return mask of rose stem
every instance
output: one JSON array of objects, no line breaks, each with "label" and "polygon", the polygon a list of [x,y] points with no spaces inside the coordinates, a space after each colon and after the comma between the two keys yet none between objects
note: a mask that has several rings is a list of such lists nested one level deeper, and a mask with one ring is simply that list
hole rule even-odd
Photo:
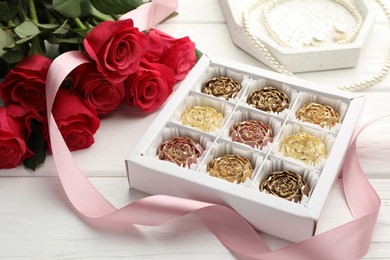
[{"label": "rose stem", "polygon": [[97,8],[92,7],[92,11],[91,13],[94,18],[100,21],[104,21],[111,20],[111,21],[116,20],[110,15],[109,15],[102,13],[96,9]]},{"label": "rose stem", "polygon": [[41,43],[38,36],[34,36],[36,37],[32,38],[30,53],[31,54],[37,54],[42,56],[46,56],[46,55],[45,51],[42,50]]},{"label": "rose stem", "polygon": [[38,19],[35,6],[34,0],[29,0],[29,5],[31,20],[36,23],[38,23]]},{"label": "rose stem", "polygon": [[78,17],[74,18],[73,19],[76,24],[80,29],[85,30],[87,29],[85,26]]},{"label": "rose stem", "polygon": [[27,18],[27,16],[24,10],[21,6],[22,5],[18,5],[17,8],[19,15],[22,19],[22,21],[25,21]]},{"label": "rose stem", "polygon": [[44,11],[50,24],[58,24],[58,23],[57,21],[49,11],[46,7],[44,10]]},{"label": "rose stem", "polygon": [[[40,37],[36,36],[32,39],[32,44],[31,48],[30,53],[34,54],[38,54],[44,56],[45,54],[41,47],[41,43],[39,38]],[[38,23],[38,17],[36,11],[35,3],[34,0],[29,0],[29,7],[31,19],[34,23]]]}]

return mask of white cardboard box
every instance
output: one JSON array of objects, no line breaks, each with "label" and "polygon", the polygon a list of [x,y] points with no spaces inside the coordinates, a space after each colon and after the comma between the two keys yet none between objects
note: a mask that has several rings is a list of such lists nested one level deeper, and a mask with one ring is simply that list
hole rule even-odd
[{"label": "white cardboard box", "polygon": [[[363,18],[363,23],[355,40],[350,43],[329,45],[326,44],[322,46],[306,48],[302,47],[294,48],[287,48],[279,45],[266,33],[261,25],[261,20],[259,20],[259,28],[254,32],[258,38],[270,52],[272,56],[288,70],[293,73],[345,68],[357,66],[361,50],[364,46],[367,38],[368,38],[373,24],[375,20],[375,13],[370,1],[366,0],[345,0],[355,6]],[[267,58],[254,43],[244,29],[242,12],[254,1],[246,0],[220,0],[220,4],[223,11],[232,40],[236,45],[271,68],[274,68]],[[289,15],[292,25],[300,17],[295,17],[291,11]],[[324,10],[317,10],[320,13]],[[304,5],[306,3],[302,0]]]},{"label": "white cardboard box", "polygon": [[[350,141],[364,104],[363,96],[328,88],[312,83],[265,70],[218,58],[213,58],[203,55],[196,65],[165,105],[163,109],[132,151],[126,160],[126,164],[130,186],[151,194],[164,194],[222,204],[232,207],[251,223],[258,230],[292,241],[298,241],[309,237],[313,235],[330,191],[339,174]],[[264,112],[258,112],[242,103],[246,94],[240,95],[235,99],[227,101],[203,94],[199,90],[202,82],[217,75],[222,76],[228,76],[242,81],[244,93],[246,88],[250,89],[250,82],[258,83],[262,82],[284,88],[292,98],[290,109],[283,113],[277,114],[272,113],[267,116],[281,122],[276,137],[270,146],[260,151],[241,145],[237,148],[234,143],[228,140],[224,135],[226,128],[238,110],[247,110],[249,115],[258,113],[264,116]],[[223,145],[247,152],[252,155],[252,164],[260,177],[269,161],[281,161],[284,168],[297,167],[314,176],[313,186],[308,199],[303,203],[294,203],[259,191],[257,187],[259,180],[254,177],[250,187],[233,183],[211,176],[204,172],[204,166],[210,158],[218,145]],[[294,128],[289,125],[295,125],[297,129],[303,129],[318,133],[327,140],[328,157],[321,166],[309,166],[292,159],[281,157],[277,153],[278,138],[282,138],[285,132]],[[184,132],[196,139],[204,138],[209,140],[204,156],[194,169],[180,167],[173,163],[160,160],[155,156],[156,147],[163,141],[166,135],[171,129],[178,129],[177,133]],[[219,101],[224,103],[226,114],[221,131],[213,134],[201,132],[180,124],[177,117],[193,96],[211,102],[218,106]],[[295,119],[293,111],[297,108],[297,104],[308,98],[316,97],[325,102],[337,102],[342,122],[336,129],[323,129],[316,125],[299,122]]]}]

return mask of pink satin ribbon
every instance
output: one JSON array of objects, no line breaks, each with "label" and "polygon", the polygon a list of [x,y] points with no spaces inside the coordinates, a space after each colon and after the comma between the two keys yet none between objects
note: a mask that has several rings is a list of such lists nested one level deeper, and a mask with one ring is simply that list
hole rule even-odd
[{"label": "pink satin ribbon", "polygon": [[174,12],[178,7],[177,0],[154,0],[151,2],[147,3],[140,6],[136,9],[125,14],[121,16],[120,20],[130,19],[130,18],[134,21],[136,26],[138,27],[140,31],[151,28],[161,22]]},{"label": "pink satin ribbon", "polygon": [[[356,259],[366,254],[368,249],[380,206],[380,200],[365,175],[358,161],[356,153],[356,141],[358,136],[371,122],[362,127],[360,131],[353,140],[348,151],[342,171],[343,180],[342,182],[346,199],[354,220],[338,227],[300,242],[272,252],[253,228],[235,211],[228,207],[199,201],[161,195],[149,196],[117,209],[103,197],[82,173],[65,143],[57,126],[51,111],[55,97],[60,85],[67,75],[75,68],[89,61],[82,52],[73,51],[64,53],[53,61],[48,73],[46,87],[47,106],[50,136],[53,156],[62,185],[69,199],[77,212],[88,219],[98,219],[104,221],[113,221],[126,224],[137,224],[151,226],[162,225],[189,213],[195,213],[199,215],[212,233],[233,253],[242,258],[251,259],[269,259],[276,260],[287,259],[292,260],[333,259],[337,260]],[[162,15],[154,19],[149,18],[145,14],[152,15],[156,14],[156,10],[164,10],[167,16],[173,11],[165,5],[161,9],[151,6],[162,2],[166,3],[169,1],[154,1],[148,5],[151,10],[145,11],[146,6],[133,12],[130,16],[141,30],[156,25],[149,21],[160,22]],[[176,9],[175,5],[170,7]]]}]

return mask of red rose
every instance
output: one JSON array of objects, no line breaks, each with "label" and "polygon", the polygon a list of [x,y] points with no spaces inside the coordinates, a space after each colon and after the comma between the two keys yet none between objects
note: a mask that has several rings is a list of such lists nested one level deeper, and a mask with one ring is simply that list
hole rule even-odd
[{"label": "red rose", "polygon": [[45,94],[45,82],[48,70],[51,63],[51,60],[43,56],[35,55],[27,56],[27,57],[17,64],[15,68],[9,71],[3,83],[0,84],[0,94],[5,103],[10,104],[16,104],[26,109],[34,109],[39,112],[44,112],[46,103]]},{"label": "red rose", "polygon": [[151,62],[159,62],[163,54],[165,49],[172,45],[175,40],[174,38],[156,29],[152,28],[148,33],[146,36],[146,50],[144,54],[144,58]]},{"label": "red rose", "polygon": [[23,108],[12,104],[7,107],[0,107],[0,168],[13,168],[19,165],[24,159],[32,157],[33,155],[32,151],[27,148],[26,143],[31,131],[30,119],[34,118],[42,122],[42,118],[33,110],[26,110]]},{"label": "red rose", "polygon": [[92,30],[84,39],[84,46],[87,52],[96,63],[98,71],[108,78],[111,81],[116,83],[121,82],[125,79],[132,73],[136,71],[139,65],[141,57],[145,50],[146,42],[145,35],[133,26],[133,20],[124,20],[122,21],[106,21],[101,23]]},{"label": "red rose", "polygon": [[125,82],[125,89],[126,93],[125,100],[131,106],[133,104],[145,112],[151,112],[157,109],[164,103],[172,92],[174,84],[175,84],[174,75],[171,69],[162,64],[156,63],[150,63],[144,60],[141,64],[139,70],[128,78]]},{"label": "red rose", "polygon": [[60,131],[70,151],[73,151],[86,148],[92,145],[95,142],[93,137],[100,125],[100,122],[94,109],[86,104],[78,95],[75,91],[67,89],[60,89],[53,104],[52,113]]},{"label": "red rose", "polygon": [[90,106],[94,107],[99,115],[104,115],[109,113],[116,109],[119,105],[124,99],[125,92],[123,82],[117,83],[113,83],[109,81],[99,72],[97,70],[95,66],[91,64],[86,65],[78,68],[72,74],[73,80],[73,84],[74,88],[78,90],[81,94],[84,99]]},{"label": "red rose", "polygon": [[148,34],[147,37],[146,53],[143,56],[151,62],[158,62],[162,63],[166,65],[174,71],[175,77],[176,82],[183,80],[188,73],[196,62],[195,44],[191,41],[189,37],[185,37],[176,39],[156,29],[151,29]]}]

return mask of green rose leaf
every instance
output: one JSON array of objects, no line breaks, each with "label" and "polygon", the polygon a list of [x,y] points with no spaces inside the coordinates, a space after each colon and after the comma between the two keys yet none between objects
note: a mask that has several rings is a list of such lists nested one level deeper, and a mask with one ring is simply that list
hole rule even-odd
[{"label": "green rose leaf", "polygon": [[200,50],[199,51],[196,47],[195,51],[196,57],[196,61],[199,61],[200,57],[201,58],[203,54]]},{"label": "green rose leaf", "polygon": [[53,32],[54,35],[58,34],[59,35],[64,35],[69,32],[70,27],[68,23],[68,20],[65,20],[61,26]]},{"label": "green rose leaf", "polygon": [[82,17],[87,16],[92,14],[92,12],[93,12],[91,3],[88,1],[81,1],[80,5],[81,9],[81,14],[80,16]]},{"label": "green rose leaf", "polygon": [[92,10],[89,1],[83,0],[66,0],[68,1],[60,0],[53,0],[53,8],[61,14],[66,17],[70,18],[74,18],[84,16],[86,16],[90,14]]},{"label": "green rose leaf", "polygon": [[8,30],[3,30],[1,27],[0,29],[0,57],[3,57],[7,51],[7,50],[3,49],[6,47],[13,44],[14,42],[14,40],[11,34]]},{"label": "green rose leaf", "polygon": [[80,3],[81,5],[81,0],[70,0],[66,1],[60,0],[53,0],[53,8],[61,14],[65,16],[66,17],[75,18],[80,16],[81,14],[81,8]]},{"label": "green rose leaf", "polygon": [[32,131],[29,138],[27,142],[27,146],[32,152],[33,150],[34,155],[33,157],[25,159],[23,163],[25,167],[34,171],[40,165],[44,163],[46,156],[46,146],[44,138],[42,132],[40,128],[40,123],[35,120],[31,120],[31,127]]},{"label": "green rose leaf", "polygon": [[55,29],[59,27],[59,25],[57,24],[38,24],[40,23],[36,24],[39,28],[48,29]]},{"label": "green rose leaf", "polygon": [[15,64],[22,60],[24,58],[25,54],[20,48],[16,48],[12,50],[8,50],[2,57],[8,64]]},{"label": "green rose leaf", "polygon": [[108,14],[122,14],[132,10],[143,4],[144,4],[143,0],[112,0],[108,1],[104,0],[90,0],[91,4],[98,10],[103,13]]},{"label": "green rose leaf", "polygon": [[17,8],[15,5],[11,5],[6,2],[8,1],[0,1],[0,21],[5,22],[7,22],[13,18],[17,13]]},{"label": "green rose leaf", "polygon": [[14,45],[10,45],[6,47],[8,48],[12,48],[10,49],[14,48],[19,45],[22,45],[32,40],[36,35],[29,35],[31,36],[27,36],[21,39],[16,41]]},{"label": "green rose leaf", "polygon": [[65,20],[61,26],[53,32],[54,35],[58,34],[59,35],[64,35],[69,32],[70,27],[68,23],[68,20]]},{"label": "green rose leaf", "polygon": [[27,20],[25,21],[16,27],[15,28],[14,30],[17,35],[21,38],[35,36],[40,33],[40,31],[38,27],[31,21],[29,20]]}]

